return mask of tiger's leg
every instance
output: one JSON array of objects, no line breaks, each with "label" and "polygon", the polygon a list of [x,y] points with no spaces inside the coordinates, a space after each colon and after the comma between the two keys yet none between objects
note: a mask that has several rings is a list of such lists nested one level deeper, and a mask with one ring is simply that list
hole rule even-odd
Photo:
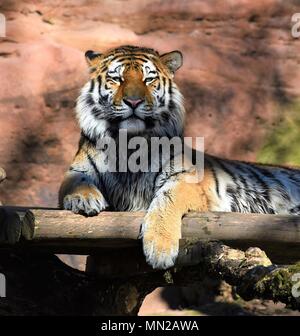
[{"label": "tiger's leg", "polygon": [[184,174],[180,174],[170,178],[157,192],[151,203],[143,223],[141,231],[141,235],[143,239],[143,249],[148,263],[154,268],[165,269],[173,266],[177,257],[179,249],[179,240],[181,237],[181,222],[183,215],[190,211],[203,211],[207,210],[208,205],[207,197],[199,184],[187,183]]},{"label": "tiger's leg", "polygon": [[77,154],[73,163],[65,176],[59,191],[59,206],[67,210],[70,210],[75,213],[83,214],[88,216],[92,216],[96,215],[109,206],[100,190],[98,188],[96,167],[90,161],[92,160],[83,149]]}]

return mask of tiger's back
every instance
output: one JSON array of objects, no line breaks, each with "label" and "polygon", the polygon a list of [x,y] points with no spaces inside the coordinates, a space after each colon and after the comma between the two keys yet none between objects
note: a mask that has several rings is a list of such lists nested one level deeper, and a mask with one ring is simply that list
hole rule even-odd
[{"label": "tiger's back", "polygon": [[214,183],[213,192],[214,205],[212,205],[211,210],[216,211],[252,213],[287,214],[300,214],[300,169],[281,166],[269,165],[221,159],[207,155],[206,160],[207,167],[212,173]]}]

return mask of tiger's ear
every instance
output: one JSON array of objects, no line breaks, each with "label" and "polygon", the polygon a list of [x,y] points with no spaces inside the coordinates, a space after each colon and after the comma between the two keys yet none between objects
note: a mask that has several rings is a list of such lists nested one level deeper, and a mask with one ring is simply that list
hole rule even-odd
[{"label": "tiger's ear", "polygon": [[177,70],[182,66],[183,62],[183,57],[181,52],[176,50],[168,53],[166,53],[160,56],[160,58],[163,64],[174,74],[176,70]]},{"label": "tiger's ear", "polygon": [[89,50],[85,52],[85,57],[87,62],[90,67],[94,67],[99,61],[102,55],[103,54],[101,54],[97,52],[91,51],[93,50]]}]

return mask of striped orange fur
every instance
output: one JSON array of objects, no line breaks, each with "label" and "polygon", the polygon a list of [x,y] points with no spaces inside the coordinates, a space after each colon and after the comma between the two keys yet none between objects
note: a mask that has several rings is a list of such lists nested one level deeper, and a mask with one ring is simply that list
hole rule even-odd
[{"label": "striped orange fur", "polygon": [[[185,113],[182,96],[174,80],[175,71],[182,65],[182,54],[177,51],[161,55],[154,49],[130,46],[122,46],[102,54],[88,51],[86,56],[90,71],[90,80],[85,84],[77,101],[76,113],[82,133],[78,151],[66,175],[61,187],[59,197],[60,206],[73,212],[88,215],[96,215],[107,208],[118,211],[147,211],[141,230],[144,251],[147,261],[155,268],[167,268],[174,265],[178,253],[182,216],[190,211],[226,211],[295,214],[300,215],[300,170],[293,168],[265,165],[222,159],[205,154],[204,167],[196,167],[196,171],[191,171],[185,166],[174,166],[171,171],[166,171],[162,156],[158,158],[159,171],[118,172],[103,171],[104,163],[112,159],[97,147],[97,143],[106,136],[116,139],[117,149],[122,145],[117,141],[120,131],[127,131],[129,140],[138,135],[149,144],[153,137],[172,139],[176,137],[182,138]],[[188,183],[186,177],[198,173],[203,173],[203,179],[195,183]]]}]

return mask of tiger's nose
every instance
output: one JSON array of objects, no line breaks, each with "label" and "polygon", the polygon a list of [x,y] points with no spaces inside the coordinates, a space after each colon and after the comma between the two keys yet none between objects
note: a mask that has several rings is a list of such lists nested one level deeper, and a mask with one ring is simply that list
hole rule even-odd
[{"label": "tiger's nose", "polygon": [[126,98],[124,98],[124,103],[133,109],[134,109],[144,101],[144,99]]}]

